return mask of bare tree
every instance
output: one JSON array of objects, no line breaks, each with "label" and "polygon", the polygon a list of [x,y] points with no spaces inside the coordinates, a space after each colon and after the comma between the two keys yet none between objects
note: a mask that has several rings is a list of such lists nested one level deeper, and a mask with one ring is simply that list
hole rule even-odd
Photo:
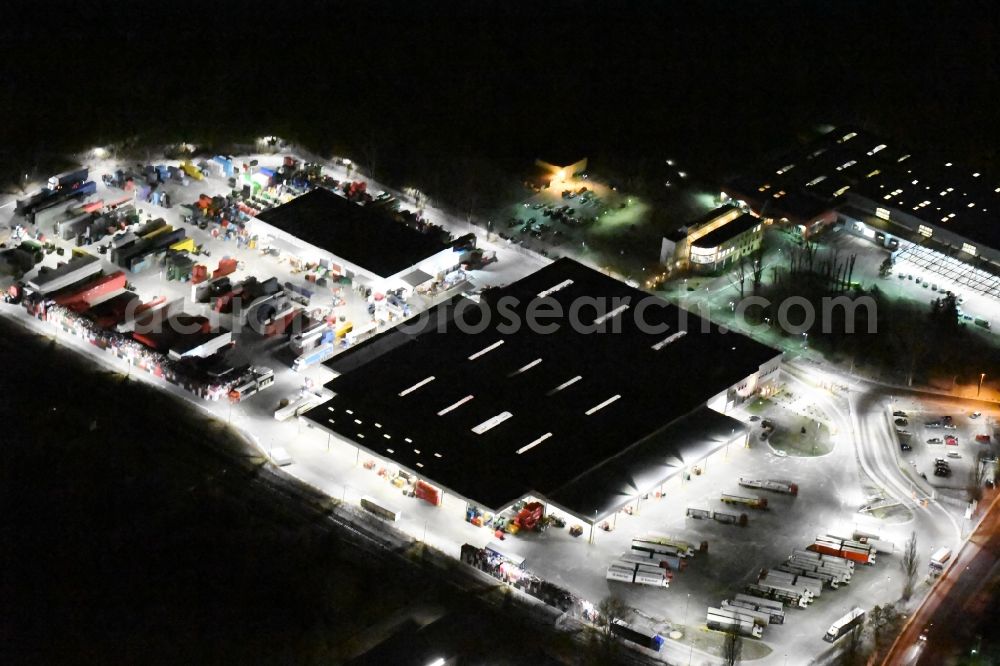
[{"label": "bare tree", "polygon": [[726,666],[734,666],[741,662],[743,639],[736,626],[730,626],[726,631],[723,646],[723,652],[722,656],[723,662]]},{"label": "bare tree", "polygon": [[755,251],[752,256],[753,260],[752,277],[752,289],[754,294],[758,293],[762,285],[763,274],[764,270],[763,253],[763,249],[762,247]]},{"label": "bare tree", "polygon": [[740,298],[742,300],[745,294],[745,284],[747,276],[745,259],[742,255],[735,265],[733,270],[729,275],[730,283],[739,290]]},{"label": "bare tree", "polygon": [[903,599],[907,601],[912,597],[913,592],[919,570],[919,558],[917,548],[917,537],[915,531],[912,531],[910,537],[905,545],[900,565],[904,575],[904,583],[902,593]]},{"label": "bare tree", "polygon": [[847,636],[841,647],[837,662],[841,666],[861,666],[866,662],[867,658],[864,641],[864,626],[859,624],[852,629]]},{"label": "bare tree", "polygon": [[988,465],[992,463],[987,462],[988,455],[982,451],[978,451],[975,460],[969,471],[969,476],[967,490],[971,502],[977,502],[981,500],[983,493],[983,488],[987,477]]},{"label": "bare tree", "polygon": [[888,603],[881,606],[875,606],[867,615],[867,624],[872,635],[876,657],[891,645],[902,624],[903,618],[894,604]]},{"label": "bare tree", "polygon": [[611,642],[614,638],[613,627],[617,620],[621,620],[627,615],[630,610],[624,600],[615,595],[609,595],[601,600],[598,606],[598,625],[602,628],[604,636],[607,642]]}]

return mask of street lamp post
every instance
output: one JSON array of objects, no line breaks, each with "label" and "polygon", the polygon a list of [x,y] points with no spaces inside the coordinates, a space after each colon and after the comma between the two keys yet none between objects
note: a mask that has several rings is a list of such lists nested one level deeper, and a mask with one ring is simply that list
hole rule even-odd
[{"label": "street lamp post", "polygon": [[980,395],[982,386],[985,376],[986,373],[981,373],[979,382],[977,390],[977,399]]}]

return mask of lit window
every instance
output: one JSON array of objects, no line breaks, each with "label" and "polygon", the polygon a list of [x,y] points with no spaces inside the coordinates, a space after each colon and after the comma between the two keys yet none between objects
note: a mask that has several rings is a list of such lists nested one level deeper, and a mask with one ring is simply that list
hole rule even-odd
[{"label": "lit window", "polygon": [[918,233],[926,237],[931,237],[933,233],[933,229],[931,227],[924,225],[920,225],[918,229]]},{"label": "lit window", "polygon": [[976,256],[977,252],[977,248],[975,246],[968,243],[963,243],[962,250],[967,253],[971,255]]},{"label": "lit window", "polygon": [[[890,220],[890,210],[886,208],[878,207],[875,212],[876,217],[885,220]],[[885,197],[887,200],[890,198],[890,194]]]}]

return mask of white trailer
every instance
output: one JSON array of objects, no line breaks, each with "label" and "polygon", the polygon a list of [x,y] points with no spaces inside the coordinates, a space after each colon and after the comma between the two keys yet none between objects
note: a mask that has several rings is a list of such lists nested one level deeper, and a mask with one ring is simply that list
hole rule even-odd
[{"label": "white trailer", "polygon": [[767,588],[782,590],[797,594],[807,599],[807,603],[811,603],[816,596],[815,589],[822,589],[822,584],[816,587],[794,583],[786,578],[778,575],[781,572],[774,572],[758,580],[757,585]]},{"label": "white trailer", "polygon": [[934,551],[929,562],[929,567],[932,575],[937,575],[941,574],[949,561],[950,561],[952,554],[951,548],[943,547]]},{"label": "white trailer", "polygon": [[833,623],[823,638],[828,642],[834,642],[846,634],[864,621],[865,611],[860,608],[856,607]]},{"label": "white trailer", "polygon": [[879,552],[877,547],[875,545],[859,540],[840,536],[828,533],[825,538],[842,541],[843,545],[855,548],[868,549],[873,554]]},{"label": "white trailer", "polygon": [[819,562],[829,562],[845,566],[853,571],[855,567],[855,563],[851,560],[838,556],[807,550],[794,550],[792,554],[793,557],[805,559],[813,559]]},{"label": "white trailer", "polygon": [[712,629],[725,631],[734,628],[742,635],[755,638],[762,638],[763,628],[752,616],[718,608],[709,608],[707,612],[707,626]]},{"label": "white trailer", "polygon": [[797,575],[805,575],[816,578],[824,582],[832,589],[838,589],[841,583],[840,577],[836,574],[828,572],[816,571],[811,568],[806,568],[797,566],[791,563],[784,563],[775,568],[777,571],[789,573]]},{"label": "white trailer", "polygon": [[895,543],[882,538],[879,534],[860,531],[855,530],[852,535],[853,539],[862,543],[873,546],[880,552],[895,552]]},{"label": "white trailer", "polygon": [[775,569],[770,569],[765,572],[765,577],[769,577],[773,580],[778,581],[784,581],[791,585],[808,589],[814,597],[820,597],[824,585],[824,581],[818,578],[810,576],[804,574],[792,573]]},{"label": "white trailer", "polygon": [[791,606],[797,606],[805,609],[812,600],[811,597],[805,596],[797,591],[778,586],[770,586],[757,583],[747,585],[745,591],[750,595],[759,598],[771,599],[789,604]]},{"label": "white trailer", "polygon": [[733,603],[725,599],[720,605],[721,609],[735,613],[749,616],[754,619],[755,623],[759,624],[760,626],[765,627],[770,624],[770,613],[762,612],[754,608],[749,608],[739,603]]},{"label": "white trailer", "polygon": [[662,569],[645,565],[638,565],[615,561],[607,568],[606,580],[616,580],[621,582],[667,588],[669,584]]},{"label": "white trailer", "polygon": [[626,553],[619,558],[627,561],[640,561],[647,564],[652,563],[673,571],[680,571],[685,567],[686,561],[678,555],[659,552],[649,549],[633,549]]},{"label": "white trailer", "polygon": [[829,563],[818,562],[813,560],[791,557],[788,561],[788,565],[805,570],[807,572],[811,571],[827,573],[836,576],[840,584],[848,584],[853,574],[852,570]]},{"label": "white trailer", "polygon": [[738,593],[734,597],[730,602],[736,605],[743,605],[746,607],[751,607],[759,611],[769,613],[771,617],[770,623],[775,624],[783,624],[785,615],[784,604],[781,600],[767,598]]}]

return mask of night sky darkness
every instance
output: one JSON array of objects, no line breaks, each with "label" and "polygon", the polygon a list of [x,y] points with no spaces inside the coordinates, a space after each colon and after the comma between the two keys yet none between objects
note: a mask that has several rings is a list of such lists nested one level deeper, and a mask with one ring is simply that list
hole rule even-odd
[{"label": "night sky darkness", "polygon": [[514,171],[540,154],[587,155],[624,171],[636,160],[671,156],[708,177],[732,173],[762,151],[784,148],[822,122],[856,122],[913,146],[984,165],[995,162],[1000,139],[998,13],[988,0],[954,3],[906,2],[543,2],[516,8],[509,2],[295,2],[186,3],[170,2],[100,3],[74,2],[29,3],[0,22],[2,161],[32,161],[46,153],[139,134],[152,139],[222,140],[274,133],[361,158],[363,145],[377,144],[380,167],[398,180],[413,176],[457,155],[473,155]]}]

